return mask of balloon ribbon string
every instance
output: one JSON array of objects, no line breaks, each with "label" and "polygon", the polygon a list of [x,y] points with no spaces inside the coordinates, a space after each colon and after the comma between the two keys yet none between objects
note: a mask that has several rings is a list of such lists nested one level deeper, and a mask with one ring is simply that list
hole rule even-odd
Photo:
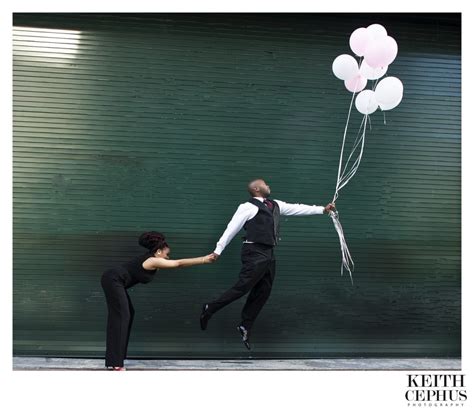
[{"label": "balloon ribbon string", "polygon": [[[333,200],[333,204],[336,201],[339,195],[339,191],[344,187],[355,174],[360,164],[363,153],[365,142],[365,137],[368,117],[367,113],[362,120],[356,140],[345,164],[344,168],[341,173],[344,149],[345,145],[349,121],[355,94],[355,91],[353,94],[344,132],[343,141],[341,151],[336,188]],[[345,268],[349,273],[352,285],[353,285],[352,271],[354,270],[354,263],[349,250],[344,234],[338,211],[330,211],[329,214],[333,222],[334,226],[339,238],[342,257],[341,268],[341,274],[342,276]],[[348,166],[352,157],[358,148],[360,146],[359,155],[352,165],[350,169],[346,172]]]},{"label": "balloon ribbon string", "polygon": [[338,185],[341,173],[344,149],[346,138],[351,112],[356,92],[354,90],[352,97],[347,118],[344,132],[343,139],[340,156],[338,172],[336,188],[334,197],[332,202],[334,203],[336,201],[338,194]]},{"label": "balloon ribbon string", "polygon": [[360,137],[350,153],[349,158],[345,167],[344,170],[345,171],[349,162],[349,160],[357,149],[358,145],[360,145],[360,151],[357,158],[354,162],[352,166],[349,171],[341,176],[338,182],[337,189],[338,193],[349,181],[356,173],[361,161],[364,149],[365,143],[365,138],[366,130],[368,119],[368,115],[365,115],[363,121],[363,128],[362,133]]},{"label": "balloon ribbon string", "polygon": [[352,271],[354,270],[354,263],[351,256],[345,239],[343,230],[342,225],[339,219],[338,211],[330,211],[329,213],[339,237],[342,256],[341,271],[341,277],[343,274],[344,267],[349,273],[352,285],[353,285]]}]

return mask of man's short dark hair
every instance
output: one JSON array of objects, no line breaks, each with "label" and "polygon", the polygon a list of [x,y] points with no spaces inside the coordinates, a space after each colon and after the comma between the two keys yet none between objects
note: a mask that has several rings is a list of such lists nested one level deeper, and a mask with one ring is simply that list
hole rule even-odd
[{"label": "man's short dark hair", "polygon": [[247,186],[247,189],[249,193],[253,196],[254,194],[254,192],[252,188],[253,183],[259,180],[262,180],[262,178],[256,178],[250,181],[249,182]]}]

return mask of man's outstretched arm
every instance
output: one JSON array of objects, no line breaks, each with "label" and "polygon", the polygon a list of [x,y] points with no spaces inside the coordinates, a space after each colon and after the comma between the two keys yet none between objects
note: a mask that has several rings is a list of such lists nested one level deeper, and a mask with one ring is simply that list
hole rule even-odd
[{"label": "man's outstretched arm", "polygon": [[320,214],[327,213],[332,210],[336,209],[334,204],[330,203],[324,207],[324,206],[311,205],[299,204],[292,204],[284,202],[279,200],[274,200],[278,203],[280,210],[280,214],[283,215],[292,216],[315,215]]}]

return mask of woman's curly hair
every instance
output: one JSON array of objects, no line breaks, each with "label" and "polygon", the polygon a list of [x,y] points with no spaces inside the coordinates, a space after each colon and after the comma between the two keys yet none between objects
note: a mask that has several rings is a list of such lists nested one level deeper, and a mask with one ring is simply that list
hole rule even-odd
[{"label": "woman's curly hair", "polygon": [[155,253],[159,249],[163,249],[169,247],[167,243],[163,234],[155,231],[150,231],[142,234],[139,238],[139,245],[140,245],[148,249],[151,253]]}]

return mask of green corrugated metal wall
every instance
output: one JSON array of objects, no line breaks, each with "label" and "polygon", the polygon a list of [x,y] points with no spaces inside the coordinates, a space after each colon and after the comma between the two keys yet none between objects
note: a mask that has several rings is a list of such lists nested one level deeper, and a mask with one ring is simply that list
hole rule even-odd
[{"label": "green corrugated metal wall", "polygon": [[[141,232],[152,229],[164,232],[172,246],[172,258],[182,258],[210,253],[238,204],[247,198],[245,187],[248,179],[261,175],[271,184],[275,199],[325,205],[333,196],[344,124],[351,97],[331,71],[333,58],[349,51],[348,38],[353,29],[378,22],[398,41],[399,55],[387,73],[399,77],[405,85],[404,101],[393,111],[372,114],[363,161],[355,178],[341,193],[338,205],[349,246],[356,263],[353,287],[348,276],[340,276],[340,250],[336,233],[328,216],[284,218],[274,291],[254,327],[252,357],[397,356],[459,356],[461,351],[460,196],[461,109],[460,15],[232,14],[137,14],[15,14],[13,31],[14,75],[14,282],[14,355],[103,356],[104,348],[106,307],[100,284],[100,272],[140,251],[136,239]],[[206,333],[199,330],[200,305],[233,285],[239,270],[239,241],[235,239],[216,264],[161,272],[150,285],[134,287],[130,292],[137,312],[129,349],[131,357],[246,357],[235,328],[244,299],[232,304],[213,318]],[[361,116],[354,110],[349,135],[356,134]]]}]

